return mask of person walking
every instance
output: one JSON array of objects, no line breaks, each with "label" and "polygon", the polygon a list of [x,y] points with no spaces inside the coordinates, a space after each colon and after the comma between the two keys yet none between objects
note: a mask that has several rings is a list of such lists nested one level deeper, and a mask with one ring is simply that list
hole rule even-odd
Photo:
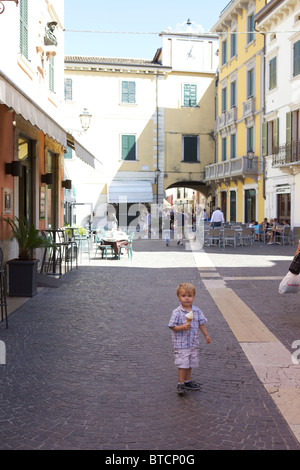
[{"label": "person walking", "polygon": [[220,208],[221,207],[217,207],[215,211],[213,211],[211,219],[210,224],[213,228],[217,227],[221,227],[222,222],[224,224],[225,222],[223,213]]}]

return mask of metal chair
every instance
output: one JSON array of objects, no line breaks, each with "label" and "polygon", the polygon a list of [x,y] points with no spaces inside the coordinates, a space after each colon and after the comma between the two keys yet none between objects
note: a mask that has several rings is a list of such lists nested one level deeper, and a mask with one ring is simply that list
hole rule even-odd
[{"label": "metal chair", "polygon": [[114,256],[114,251],[112,246],[110,245],[105,245],[104,241],[101,239],[98,233],[97,232],[95,236],[96,242],[96,248],[94,258],[96,258],[97,252],[99,250],[100,250],[102,255],[102,260],[105,253],[105,258],[107,261],[107,257],[108,251],[109,249]]},{"label": "metal chair", "polygon": [[208,239],[207,237],[208,242],[208,246],[215,245],[221,246],[221,229],[215,228],[213,228],[209,230]]},{"label": "metal chair", "polygon": [[1,247],[0,248],[0,296],[1,316],[1,321],[3,321],[5,315],[6,324],[6,328],[8,328],[8,319],[7,310],[6,289],[6,283],[4,271],[2,269],[3,255],[3,251]]},{"label": "metal chair", "polygon": [[293,239],[293,233],[290,227],[288,226],[283,226],[282,231],[275,232],[275,242],[280,243],[282,242],[283,246],[284,245],[286,241],[289,245]]},{"label": "metal chair", "polygon": [[234,229],[224,228],[223,239],[224,246],[232,244],[229,242],[233,242],[233,246],[236,247],[236,232]]},{"label": "metal chair", "polygon": [[244,245],[248,244],[243,242],[250,242],[251,245],[253,245],[254,239],[254,234],[252,228],[243,227],[240,236],[240,244],[242,245],[246,244]]},{"label": "metal chair", "polygon": [[121,255],[122,248],[124,248],[128,255],[128,259],[130,257],[131,261],[132,259],[133,253],[132,249],[133,241],[133,234],[129,234],[127,240],[121,243],[120,247],[119,254],[118,258],[120,259],[120,255]]}]

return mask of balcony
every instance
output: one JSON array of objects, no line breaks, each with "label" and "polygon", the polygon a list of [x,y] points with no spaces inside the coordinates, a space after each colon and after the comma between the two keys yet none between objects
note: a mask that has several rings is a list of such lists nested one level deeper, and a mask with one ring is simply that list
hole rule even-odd
[{"label": "balcony", "polygon": [[274,147],[274,153],[272,157],[272,167],[289,167],[297,165],[300,165],[300,141],[292,141],[291,143],[287,143],[278,147]]},{"label": "balcony", "polygon": [[251,97],[253,98],[250,98],[244,102],[243,103],[243,118],[246,118],[254,114],[255,108],[255,98]]},{"label": "balcony", "polygon": [[221,115],[217,116],[216,123],[216,129],[217,131],[227,126],[230,126],[236,123],[237,117],[237,109],[238,108],[234,107],[224,112]]},{"label": "balcony", "polygon": [[229,160],[209,165],[205,167],[205,180],[207,183],[212,182],[223,182],[227,184],[232,180],[241,180],[243,181],[245,177],[250,177],[256,180],[259,173],[258,162],[258,157],[250,158],[246,156],[242,156]]}]

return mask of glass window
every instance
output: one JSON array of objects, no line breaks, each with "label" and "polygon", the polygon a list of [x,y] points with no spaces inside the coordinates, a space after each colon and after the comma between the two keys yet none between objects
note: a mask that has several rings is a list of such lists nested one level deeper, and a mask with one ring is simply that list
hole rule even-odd
[{"label": "glass window", "polygon": [[247,151],[252,150],[253,152],[254,148],[254,141],[253,139],[254,135],[254,131],[253,127],[248,127],[247,130]]},{"label": "glass window", "polygon": [[183,136],[183,161],[192,163],[193,162],[197,162],[199,161],[198,154],[199,156],[198,143],[198,136]]},{"label": "glass window", "polygon": [[136,102],[136,89],[135,82],[133,81],[122,81],[122,95],[121,99],[122,103],[135,104]]},{"label": "glass window", "polygon": [[274,89],[277,85],[277,58],[275,57],[269,61],[269,90]]},{"label": "glass window", "polygon": [[122,135],[121,143],[122,147],[122,151],[121,158],[123,160],[132,161],[136,160],[136,136],[134,135]]},{"label": "glass window", "polygon": [[247,98],[250,98],[254,96],[254,69],[252,69],[247,72]]},{"label": "glass window", "polygon": [[225,41],[222,41],[222,50],[221,63],[222,65],[226,64],[227,60],[227,40],[223,40]]},{"label": "glass window", "polygon": [[293,44],[293,76],[296,76],[300,74],[300,40]]},{"label": "glass window", "polygon": [[236,221],[236,191],[230,191],[230,221]]},{"label": "glass window", "polygon": [[223,114],[226,111],[227,107],[227,87],[225,87],[222,89],[221,100],[221,108]]},{"label": "glass window", "polygon": [[248,27],[247,38],[247,43],[249,43],[254,40],[254,14],[250,15],[249,14],[247,23]]},{"label": "glass window", "polygon": [[236,134],[232,134],[230,137],[230,157],[231,159],[236,158]]},{"label": "glass window", "polygon": [[234,82],[231,82],[230,91],[230,104],[231,108],[236,106],[236,81],[232,81]]},{"label": "glass window", "polygon": [[221,149],[222,155],[221,154],[222,161],[226,161],[227,159],[227,138],[225,137],[226,138],[222,138],[222,145]]},{"label": "glass window", "polygon": [[233,57],[237,54],[237,35],[234,31],[232,34],[231,32],[231,36],[230,43],[231,43],[230,50],[230,56]]},{"label": "glass window", "polygon": [[184,106],[189,107],[196,107],[197,105],[197,85],[193,84],[184,84]]}]

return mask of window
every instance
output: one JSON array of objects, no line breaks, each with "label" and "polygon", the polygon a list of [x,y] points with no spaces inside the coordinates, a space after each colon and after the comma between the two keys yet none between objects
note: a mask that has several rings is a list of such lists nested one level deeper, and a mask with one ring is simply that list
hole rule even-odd
[{"label": "window", "polygon": [[235,56],[237,53],[237,36],[236,32],[232,32],[234,33],[231,33],[230,46],[230,56],[231,58]]},{"label": "window", "polygon": [[122,135],[121,140],[121,147],[122,145],[121,154],[121,159],[124,160],[128,161],[132,161],[136,160],[136,136],[134,135]]},{"label": "window", "polygon": [[274,154],[279,144],[279,119],[277,118],[273,120],[268,122],[262,123],[262,154],[263,156],[270,155]]},{"label": "window", "polygon": [[28,58],[28,0],[20,0],[20,52],[27,60]]},{"label": "window", "polygon": [[54,57],[49,57],[49,90],[53,92],[54,92]]},{"label": "window", "polygon": [[136,102],[136,89],[135,82],[131,81],[122,81],[122,95],[121,99],[122,103],[135,104]]},{"label": "window", "polygon": [[198,136],[183,136],[183,162],[191,163],[199,161],[198,156],[199,152],[198,147]]},{"label": "window", "polygon": [[236,158],[236,134],[232,134],[230,137],[230,158],[232,159]]},{"label": "window", "polygon": [[254,128],[252,127],[248,127],[247,130],[247,152],[251,149],[253,152],[254,150]]},{"label": "window", "polygon": [[65,78],[64,81],[64,97],[65,101],[72,101],[72,79],[68,78]]},{"label": "window", "polygon": [[247,25],[248,26],[247,31],[247,42],[248,44],[254,40],[254,14],[252,14],[248,16]]},{"label": "window", "polygon": [[230,191],[230,221],[236,221],[236,191]]},{"label": "window", "polygon": [[269,90],[270,90],[274,89],[277,85],[277,58],[275,57],[269,61]]},{"label": "window", "polygon": [[184,106],[187,107],[196,107],[197,105],[197,85],[193,84],[184,84],[184,94],[183,98]]},{"label": "window", "polygon": [[221,107],[222,113],[226,112],[227,106],[227,87],[223,87],[225,88],[222,88],[221,99]]},{"label": "window", "polygon": [[222,138],[221,155],[222,161],[226,161],[227,159],[227,138],[225,137],[226,138]]},{"label": "window", "polygon": [[222,65],[226,64],[227,60],[227,39],[223,41],[222,42],[222,50],[221,63]]},{"label": "window", "polygon": [[247,75],[247,99],[253,97],[254,95],[254,69],[250,69],[252,70],[248,70]]},{"label": "window", "polygon": [[293,44],[293,75],[294,77],[300,74],[300,40]]},{"label": "window", "polygon": [[230,106],[231,108],[236,106],[236,81],[232,81],[230,87]]}]

